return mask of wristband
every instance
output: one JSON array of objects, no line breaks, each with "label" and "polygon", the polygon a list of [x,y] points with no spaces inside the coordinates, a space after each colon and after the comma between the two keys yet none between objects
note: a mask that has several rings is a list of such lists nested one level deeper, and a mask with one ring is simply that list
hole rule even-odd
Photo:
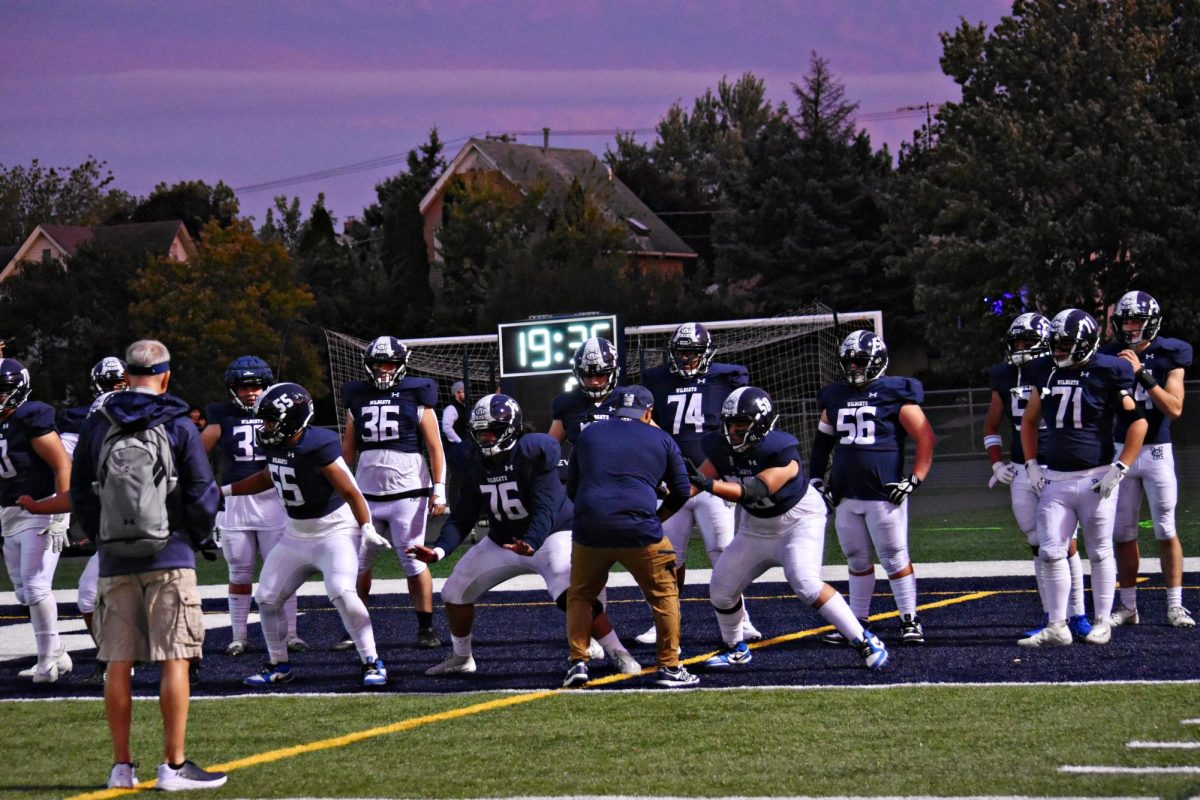
[{"label": "wristband", "polygon": [[220,492],[223,497],[227,497],[232,496],[233,493],[231,484],[227,484],[220,487]]},{"label": "wristband", "polygon": [[1111,465],[1118,469],[1119,472],[1123,474],[1129,470],[1129,467],[1118,460]]},{"label": "wristband", "polygon": [[432,490],[432,495],[438,497],[445,498],[445,484],[440,482],[434,482]]},{"label": "wristband", "polygon": [[983,436],[983,442],[985,449],[993,446],[1002,447],[1003,440],[1001,436],[997,434],[991,434]]},{"label": "wristband", "polygon": [[446,554],[443,548],[439,547],[432,548],[435,555],[435,560],[438,561],[444,559]]},{"label": "wristband", "polygon": [[1152,373],[1143,368],[1139,370],[1135,373],[1135,378],[1142,387],[1148,391],[1160,385]]}]

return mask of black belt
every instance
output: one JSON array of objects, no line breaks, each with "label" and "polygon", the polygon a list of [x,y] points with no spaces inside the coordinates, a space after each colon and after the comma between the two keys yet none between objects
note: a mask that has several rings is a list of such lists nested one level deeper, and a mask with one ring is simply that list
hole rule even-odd
[{"label": "black belt", "polygon": [[363,495],[366,500],[378,502],[383,502],[401,499],[406,499],[430,496],[432,491],[430,487],[423,488],[388,494],[369,494],[364,492]]}]

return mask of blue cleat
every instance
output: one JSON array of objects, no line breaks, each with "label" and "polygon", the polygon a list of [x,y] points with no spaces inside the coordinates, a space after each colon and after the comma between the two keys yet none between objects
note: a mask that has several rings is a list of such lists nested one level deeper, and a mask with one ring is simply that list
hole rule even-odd
[{"label": "blue cleat", "polygon": [[259,672],[244,679],[243,684],[248,686],[261,687],[267,687],[277,684],[289,683],[294,676],[289,663],[284,662],[277,664],[265,664]]},{"label": "blue cleat", "polygon": [[1032,638],[1041,632],[1049,623],[1048,613],[1044,613],[1039,625],[1026,631],[1022,634],[1022,638]]},{"label": "blue cleat", "polygon": [[712,670],[735,669],[747,666],[752,660],[752,653],[745,642],[741,641],[724,652],[706,660],[700,666],[706,670]]},{"label": "blue cleat", "polygon": [[364,662],[362,666],[362,682],[364,687],[373,688],[387,685],[388,679],[388,674],[381,659],[377,658],[373,660]]},{"label": "blue cleat", "polygon": [[1075,638],[1084,638],[1092,631],[1093,627],[1085,613],[1068,617],[1068,627]]},{"label": "blue cleat", "polygon": [[854,644],[863,660],[865,666],[871,670],[880,670],[888,664],[890,657],[888,650],[879,638],[868,631],[864,631],[864,638]]}]

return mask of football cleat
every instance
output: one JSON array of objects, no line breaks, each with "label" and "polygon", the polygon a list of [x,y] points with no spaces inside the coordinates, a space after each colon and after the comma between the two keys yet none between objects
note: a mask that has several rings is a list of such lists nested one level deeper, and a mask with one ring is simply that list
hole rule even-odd
[{"label": "football cleat", "polygon": [[1112,635],[1112,624],[1105,622],[1101,622],[1093,626],[1089,634],[1084,637],[1084,641],[1089,644],[1098,645],[1106,645],[1111,641]]},{"label": "football cleat", "polygon": [[32,677],[32,682],[36,684],[45,683],[53,683],[57,681],[59,677],[59,670],[56,662],[52,661],[45,665],[40,664],[35,667]]},{"label": "football cleat", "polygon": [[754,625],[750,621],[747,617],[742,624],[742,638],[744,642],[754,642],[762,640],[763,636]]},{"label": "football cleat", "polygon": [[1074,637],[1081,638],[1085,637],[1092,632],[1093,626],[1086,614],[1071,615],[1068,619],[1068,626]]},{"label": "football cleat", "polygon": [[[850,645],[849,640],[840,632],[835,629],[825,634],[821,637],[821,641],[826,644],[837,646]],[[867,618],[858,618],[859,623],[861,624],[865,632],[868,630],[869,622]]]},{"label": "football cleat", "polygon": [[583,660],[572,662],[563,681],[562,686],[566,688],[580,687],[586,684],[589,680],[587,663]]},{"label": "football cleat", "polygon": [[1173,627],[1180,628],[1191,628],[1195,627],[1195,622],[1188,609],[1182,606],[1175,606],[1168,609],[1167,616],[1168,623]]},{"label": "football cleat", "polygon": [[376,658],[362,664],[362,683],[364,687],[374,688],[386,685],[388,681],[388,675],[382,659]]},{"label": "football cleat", "polygon": [[707,670],[720,670],[741,668],[749,665],[753,657],[751,652],[744,640],[721,653],[708,659],[702,663],[701,667]]},{"label": "football cleat", "polygon": [[1020,646],[1029,647],[1064,646],[1072,644],[1072,634],[1065,623],[1050,624],[1033,636],[1020,639],[1016,643]]},{"label": "football cleat", "polygon": [[658,668],[655,678],[655,685],[666,688],[692,688],[698,686],[700,682],[699,677],[689,673],[682,664],[673,668],[665,667]]},{"label": "football cleat", "polygon": [[138,782],[136,771],[137,763],[114,763],[111,769],[107,784],[107,788],[133,788]]},{"label": "football cleat", "polygon": [[888,664],[890,656],[888,651],[880,639],[868,631],[864,630],[864,637],[852,645],[857,648],[865,666],[871,670],[878,670],[883,668]]},{"label": "football cleat", "polygon": [[[61,643],[54,657],[54,664],[57,669],[58,676],[65,675],[73,670],[73,662],[69,654],[66,650],[66,645]],[[34,678],[39,666],[36,662],[35,665],[19,672],[17,676],[25,678]],[[44,671],[49,672],[48,666]],[[34,681],[37,682],[49,682],[47,681]]]},{"label": "football cleat", "polygon": [[417,640],[417,646],[422,649],[431,649],[440,647],[442,643],[433,628],[424,628],[419,630]]},{"label": "football cleat", "polygon": [[641,644],[653,645],[657,643],[657,629],[653,624],[651,627],[641,634],[635,637],[635,641]]},{"label": "football cleat", "polygon": [[629,675],[641,673],[643,669],[642,665],[626,650],[622,649],[609,653],[610,660],[619,673]]},{"label": "football cleat", "polygon": [[424,674],[433,676],[437,675],[452,674],[467,674],[476,672],[476,664],[472,655],[462,656],[456,655],[452,655],[438,664],[425,670]]},{"label": "football cleat", "polygon": [[239,639],[235,639],[230,642],[225,651],[225,655],[234,657],[243,655],[248,649],[248,641]]},{"label": "football cleat", "polygon": [[289,652],[307,652],[310,648],[306,641],[298,636],[294,635],[287,639],[286,645]]},{"label": "football cleat", "polygon": [[1110,625],[1116,627],[1138,625],[1140,621],[1139,613],[1136,607],[1131,609],[1124,606],[1117,606],[1111,614],[1108,621]]},{"label": "football cleat", "polygon": [[350,636],[346,636],[340,641],[331,647],[332,650],[337,651],[344,651],[354,649],[356,646],[353,640]]},{"label": "football cleat", "polygon": [[603,647],[596,639],[592,638],[589,643],[587,654],[590,661],[597,661],[601,660],[605,657],[605,653]]},{"label": "football cleat", "polygon": [[1023,638],[1029,638],[1035,636],[1043,630],[1048,625],[1049,621],[1048,613],[1044,612],[1040,623],[1036,626],[1026,631],[1022,635]]},{"label": "football cleat", "polygon": [[920,645],[925,643],[925,636],[920,617],[915,615],[905,615],[901,617],[901,644],[906,645]]},{"label": "football cleat", "polygon": [[220,772],[207,772],[191,761],[185,761],[178,769],[172,768],[168,763],[159,764],[157,775],[157,788],[162,791],[178,791],[192,789],[203,789],[216,788],[224,785],[228,779],[226,773]]},{"label": "football cleat", "polygon": [[290,682],[295,677],[288,662],[276,664],[266,663],[259,672],[244,679],[243,684],[248,686],[263,687]]}]

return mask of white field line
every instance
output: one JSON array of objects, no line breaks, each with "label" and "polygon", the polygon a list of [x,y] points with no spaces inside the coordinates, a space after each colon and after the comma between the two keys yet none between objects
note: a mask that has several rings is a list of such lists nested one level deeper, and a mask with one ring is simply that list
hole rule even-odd
[{"label": "white field line", "polygon": [[[724,800],[1152,800],[1152,798],[1133,796],[1129,797],[1087,796],[1076,797],[1007,795],[995,796],[910,796],[889,795],[885,796],[823,796],[819,797],[799,796],[748,797],[728,796]],[[472,800],[707,800],[704,798],[689,798],[674,796],[650,796],[628,795],[612,796],[573,795],[569,796],[520,796],[482,799],[478,798]],[[388,798],[323,798],[322,797],[283,797],[278,800],[392,800]]]},{"label": "white field line", "polygon": [[1200,749],[1200,742],[1191,741],[1187,742],[1180,741],[1174,742],[1161,742],[1141,741],[1135,740],[1127,743],[1127,747],[1133,749],[1179,749],[1183,750],[1194,749]]},{"label": "white field line", "polygon": [[1181,721],[1181,724],[1188,725],[1200,725],[1200,718],[1196,718],[1194,719],[1186,719]]},{"label": "white field line", "polygon": [[1094,766],[1066,765],[1058,768],[1058,772],[1076,774],[1111,774],[1134,775],[1176,774],[1200,774],[1200,766],[1137,767],[1109,766],[1098,765]]}]

